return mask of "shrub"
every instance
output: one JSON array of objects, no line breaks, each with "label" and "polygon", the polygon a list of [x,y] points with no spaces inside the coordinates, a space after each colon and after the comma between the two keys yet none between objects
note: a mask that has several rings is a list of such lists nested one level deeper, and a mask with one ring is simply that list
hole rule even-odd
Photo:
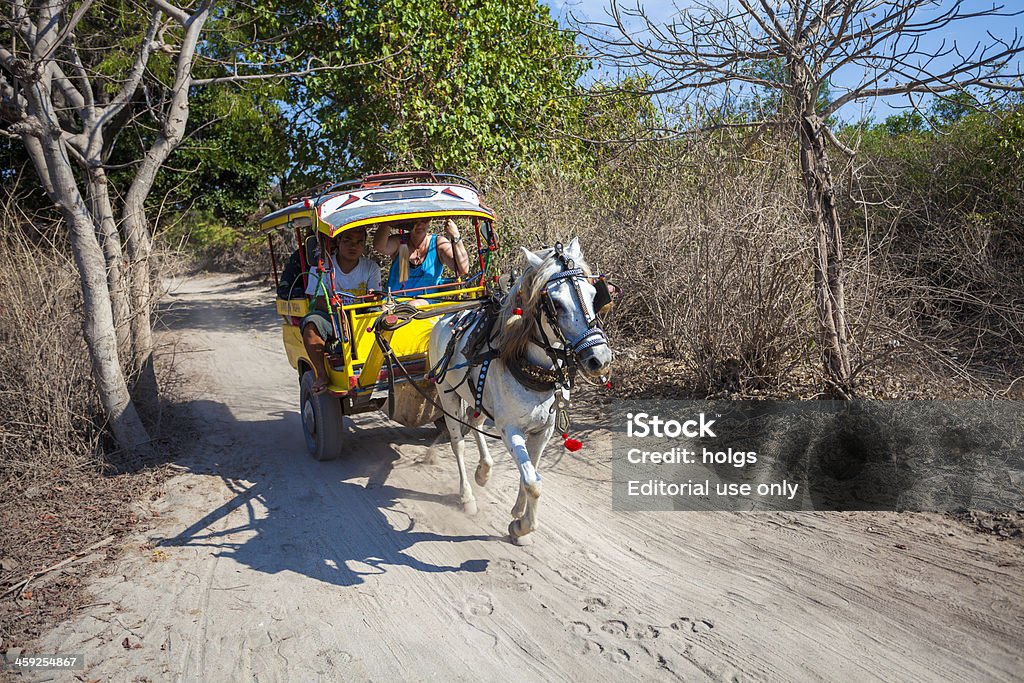
[{"label": "shrub", "polygon": [[46,481],[48,485],[58,485],[61,478],[83,469],[98,469],[97,453],[101,432],[95,418],[100,413],[80,324],[81,296],[74,263],[51,245],[30,243],[7,217],[0,233],[0,426],[0,499],[6,499],[32,482]]},{"label": "shrub", "polygon": [[[604,175],[583,179],[551,171],[536,178],[532,184],[512,190],[500,188],[489,197],[503,217],[505,243],[539,246],[576,235],[581,237],[588,260],[626,290],[611,323],[618,334],[637,344],[650,344],[683,362],[690,376],[684,379],[704,391],[761,389],[776,385],[788,369],[805,358],[813,312],[808,244],[799,210],[792,203],[794,177],[776,165],[744,161],[727,163],[705,150],[687,148],[674,165],[663,158],[650,165],[635,157]],[[519,254],[505,254],[508,266],[519,264]]]}]

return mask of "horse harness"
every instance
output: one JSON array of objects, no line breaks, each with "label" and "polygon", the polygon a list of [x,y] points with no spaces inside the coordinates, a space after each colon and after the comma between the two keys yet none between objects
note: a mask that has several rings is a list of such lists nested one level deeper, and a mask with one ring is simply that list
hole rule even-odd
[{"label": "horse harness", "polygon": [[[555,255],[564,269],[548,278],[541,293],[541,309],[562,347],[555,347],[541,324],[537,326],[542,338],[532,340],[547,353],[553,364],[553,368],[545,368],[519,358],[505,363],[516,381],[529,390],[541,393],[556,392],[559,428],[563,432],[568,428],[568,393],[573,386],[578,369],[576,359],[580,352],[608,341],[599,326],[597,317],[587,305],[579,283],[587,274],[565,255],[562,243],[555,243]],[[494,419],[483,405],[483,392],[490,364],[500,353],[490,346],[494,338],[494,330],[503,302],[503,297],[495,295],[490,298],[482,308],[463,312],[454,320],[452,334],[444,354],[428,375],[438,383],[442,382],[458,343],[468,330],[472,329],[463,352],[467,360],[461,367],[479,365],[480,369],[474,389],[474,408],[476,417],[482,413]],[[587,324],[587,330],[574,339],[567,339],[557,322],[557,312],[551,298],[550,289],[563,280],[569,280]],[[451,393],[468,380],[470,374],[468,370],[460,383],[445,390]]]}]

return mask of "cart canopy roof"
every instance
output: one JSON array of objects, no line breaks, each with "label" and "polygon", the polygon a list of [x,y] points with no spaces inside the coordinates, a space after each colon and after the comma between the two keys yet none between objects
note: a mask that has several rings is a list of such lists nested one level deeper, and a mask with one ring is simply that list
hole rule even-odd
[{"label": "cart canopy roof", "polygon": [[268,214],[261,221],[261,226],[268,230],[290,223],[315,224],[320,232],[332,237],[352,229],[388,222],[427,218],[468,217],[494,221],[495,213],[482,203],[480,193],[471,182],[461,177],[427,172],[415,172],[369,176],[363,179],[341,183],[325,188],[315,195],[303,198],[288,206]]}]

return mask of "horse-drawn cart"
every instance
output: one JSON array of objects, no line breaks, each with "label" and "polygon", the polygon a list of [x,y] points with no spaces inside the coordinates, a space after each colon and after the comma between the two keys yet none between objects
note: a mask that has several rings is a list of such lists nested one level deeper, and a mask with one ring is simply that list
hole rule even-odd
[{"label": "horse-drawn cart", "polygon": [[[288,359],[299,372],[302,422],[308,449],[320,461],[338,456],[342,448],[342,416],[387,407],[388,414],[403,425],[418,426],[444,417],[459,473],[459,497],[464,509],[473,514],[477,508],[464,460],[464,438],[472,432],[480,459],[473,477],[479,487],[487,484],[493,463],[485,435],[500,438],[512,456],[521,477],[509,531],[511,540],[522,544],[537,526],[537,504],[542,489],[538,462],[556,427],[567,449],[576,450],[582,444],[568,435],[569,393],[578,374],[601,379],[608,373],[613,355],[597,315],[612,301],[608,285],[586,262],[578,239],[535,252],[523,248],[524,269],[505,291],[487,291],[488,260],[497,247],[492,211],[482,204],[477,188],[460,177],[420,172],[374,176],[329,187],[265,217],[261,225],[272,232],[291,227],[298,248],[285,272],[300,274],[294,284],[274,270],[279,286],[278,307]],[[355,240],[339,240],[339,248],[362,249],[362,227],[418,220],[412,234],[419,240],[426,234],[423,219],[469,220],[475,232],[476,274],[427,286],[341,297],[335,289],[323,289],[333,332],[326,356],[326,391],[322,392],[307,348],[315,348],[300,328],[310,305],[307,277],[316,276],[322,285],[327,241],[350,230],[360,229]],[[382,233],[375,245],[391,248],[393,238]],[[399,273],[407,273],[409,261],[402,257]],[[488,433],[482,428],[489,417],[494,424]],[[452,237],[451,255],[461,237]],[[407,274],[388,281],[407,281]]]},{"label": "horse-drawn cart", "polygon": [[[274,276],[278,286],[276,308],[282,319],[282,336],[288,359],[299,375],[301,417],[308,450],[318,460],[334,459],[342,453],[342,416],[386,408],[392,418],[408,426],[417,426],[440,419],[432,383],[426,381],[428,337],[439,316],[473,306],[486,295],[484,281],[490,257],[498,246],[493,224],[496,214],[482,203],[479,190],[467,179],[451,175],[416,172],[377,175],[328,186],[262,218],[261,226],[268,234]],[[315,394],[315,367],[303,342],[300,322],[310,309],[312,298],[305,295],[310,274],[330,270],[327,254],[329,242],[345,232],[416,220],[454,219],[472,226],[473,236],[466,239],[472,274],[459,279],[446,278],[436,285],[405,290],[368,292],[357,297],[326,290],[329,316],[335,334],[326,349],[327,391]],[[281,270],[281,243],[295,239],[290,264]]]}]

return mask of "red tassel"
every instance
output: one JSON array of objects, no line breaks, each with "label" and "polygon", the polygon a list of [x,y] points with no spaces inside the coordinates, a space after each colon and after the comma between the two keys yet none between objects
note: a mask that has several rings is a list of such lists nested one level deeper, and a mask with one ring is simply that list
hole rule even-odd
[{"label": "red tassel", "polygon": [[564,442],[565,448],[571,452],[575,452],[581,449],[583,445],[581,441],[574,439],[566,438]]},{"label": "red tassel", "polygon": [[517,315],[521,316],[523,312],[521,308],[516,307],[512,310],[513,315]]},{"label": "red tassel", "polygon": [[609,382],[606,382],[605,387],[607,389],[612,389],[612,384],[609,380]]}]

